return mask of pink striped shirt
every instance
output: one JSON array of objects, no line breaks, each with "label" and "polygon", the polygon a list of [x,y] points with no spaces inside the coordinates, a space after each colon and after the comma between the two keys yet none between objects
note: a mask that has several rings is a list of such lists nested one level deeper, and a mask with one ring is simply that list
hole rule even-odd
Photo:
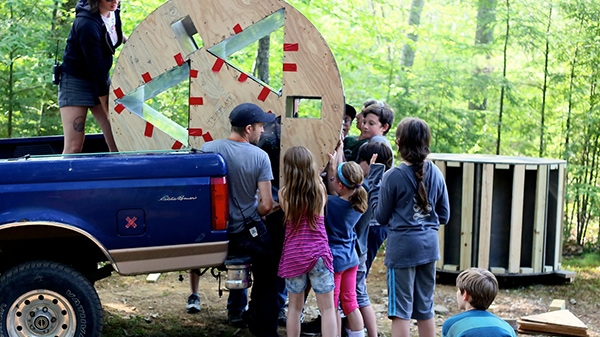
[{"label": "pink striped shirt", "polygon": [[285,240],[284,241],[282,255],[279,265],[279,270],[278,275],[283,278],[293,278],[307,273],[313,269],[316,264],[318,259],[322,257],[325,267],[333,273],[333,259],[331,251],[329,247],[323,216],[318,216],[316,219],[317,230],[311,229],[304,216],[301,220],[299,226],[296,231],[292,231],[291,226],[286,222]]}]

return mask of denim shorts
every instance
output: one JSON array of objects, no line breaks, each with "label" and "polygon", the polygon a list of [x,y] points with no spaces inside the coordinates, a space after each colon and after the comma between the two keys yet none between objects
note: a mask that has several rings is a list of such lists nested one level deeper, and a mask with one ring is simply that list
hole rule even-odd
[{"label": "denim shorts", "polygon": [[359,264],[357,272],[356,290],[357,296],[357,301],[360,309],[361,308],[371,305],[370,299],[367,290],[366,277],[367,271],[366,264],[367,254],[359,255]]},{"label": "denim shorts", "polygon": [[292,278],[285,278],[287,292],[298,294],[304,292],[308,284],[309,279],[313,289],[316,294],[324,294],[334,290],[334,273],[327,269],[322,258],[319,258],[312,270],[305,274]]},{"label": "denim shorts", "polygon": [[[76,77],[67,73],[63,72],[60,81],[58,88],[58,99],[59,107],[72,106],[76,106],[93,107],[100,104],[99,98],[94,93],[93,83],[90,81]],[[110,81],[108,79],[107,84],[108,85]]]}]

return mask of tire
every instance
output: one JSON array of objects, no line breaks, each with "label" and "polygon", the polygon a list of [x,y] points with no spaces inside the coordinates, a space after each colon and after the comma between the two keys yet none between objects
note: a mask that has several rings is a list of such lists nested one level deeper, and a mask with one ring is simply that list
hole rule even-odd
[{"label": "tire", "polygon": [[98,294],[90,282],[77,271],[63,264],[44,261],[36,261],[22,264],[12,268],[0,276],[0,337],[99,337],[102,331],[103,315],[102,308]]}]

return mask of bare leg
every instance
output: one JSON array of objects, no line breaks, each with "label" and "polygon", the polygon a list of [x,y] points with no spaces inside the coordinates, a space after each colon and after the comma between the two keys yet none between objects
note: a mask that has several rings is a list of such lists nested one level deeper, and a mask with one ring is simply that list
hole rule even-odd
[{"label": "bare leg", "polygon": [[434,337],[436,336],[435,323],[434,318],[430,318],[432,319],[424,320],[417,320],[418,329],[419,335],[421,337]]},{"label": "bare leg", "polygon": [[364,328],[364,324],[362,316],[359,309],[356,309],[346,315],[347,320],[347,328],[352,331],[360,331],[362,332]]},{"label": "bare leg", "polygon": [[[118,150],[113,136],[111,127],[110,122],[108,116],[108,110],[104,108],[104,104],[99,104],[90,109],[93,115],[100,127],[103,133],[110,152],[117,152]],[[99,98],[106,100],[106,95]]]},{"label": "bare leg", "polygon": [[399,317],[394,317],[392,320],[392,337],[410,337],[410,320],[406,320],[398,318]]},{"label": "bare leg", "polygon": [[199,276],[196,272],[196,270],[191,270],[189,273],[190,285],[191,293],[196,294],[198,293],[199,283]]},{"label": "bare leg", "polygon": [[86,116],[88,108],[79,106],[66,106],[60,108],[61,117],[64,135],[64,143],[63,154],[80,153],[83,147]]},{"label": "bare leg", "polygon": [[288,308],[288,314],[286,322],[286,332],[288,337],[296,337],[300,336],[300,320],[302,309],[304,305],[304,299],[305,295],[304,292],[297,294],[288,292],[288,301],[289,299]]},{"label": "bare leg", "polygon": [[337,309],[335,310],[336,318],[336,327],[337,333],[336,331],[336,336],[341,336],[342,330],[343,329],[342,325],[342,321],[340,311],[341,310]]},{"label": "bare leg", "polygon": [[377,323],[375,314],[373,309],[371,305],[370,305],[360,308],[360,311],[362,315],[365,326],[367,330],[368,337],[377,337]]},{"label": "bare leg", "polygon": [[316,294],[316,298],[318,307],[321,313],[322,320],[321,321],[321,329],[322,337],[333,337],[337,336],[337,330],[336,315],[337,309],[334,305],[333,300],[333,291],[323,294]]}]

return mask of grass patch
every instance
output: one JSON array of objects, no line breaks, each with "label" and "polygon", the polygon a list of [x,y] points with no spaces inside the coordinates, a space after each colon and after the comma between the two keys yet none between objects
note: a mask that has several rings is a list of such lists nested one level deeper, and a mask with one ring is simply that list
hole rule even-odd
[{"label": "grass patch", "polygon": [[564,269],[581,269],[596,268],[600,267],[600,251],[596,251],[594,252],[590,252],[586,253],[576,256],[567,257],[563,258],[562,264]]}]

